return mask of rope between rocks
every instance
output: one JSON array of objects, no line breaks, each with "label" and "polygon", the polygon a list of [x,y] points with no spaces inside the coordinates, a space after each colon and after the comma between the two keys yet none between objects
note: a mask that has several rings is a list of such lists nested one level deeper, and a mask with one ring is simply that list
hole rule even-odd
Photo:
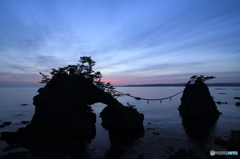
[{"label": "rope between rocks", "polygon": [[137,100],[143,100],[152,101],[156,101],[160,100],[161,103],[161,100],[170,99],[171,101],[171,98],[183,92],[183,91],[180,92],[171,96],[163,98],[157,99],[150,99],[144,98],[133,96],[129,94],[123,93],[119,91],[115,91],[121,93],[123,95],[131,97],[136,99]]}]

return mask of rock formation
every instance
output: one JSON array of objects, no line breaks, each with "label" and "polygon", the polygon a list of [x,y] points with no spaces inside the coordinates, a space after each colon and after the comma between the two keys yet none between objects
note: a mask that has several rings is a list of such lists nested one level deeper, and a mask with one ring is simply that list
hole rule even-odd
[{"label": "rock formation", "polygon": [[221,113],[218,111],[215,103],[212,98],[208,89],[208,88],[204,82],[198,79],[199,80],[196,80],[194,84],[187,84],[184,90],[181,100],[181,104],[178,109],[182,117],[184,126],[189,128],[193,128],[195,124],[197,128],[206,128],[213,124],[218,118]]},{"label": "rock formation", "polygon": [[36,106],[34,115],[30,123],[25,128],[21,128],[16,132],[3,132],[1,135],[3,139],[10,143],[21,142],[27,140],[50,139],[88,138],[90,139],[95,137],[96,130],[95,129],[96,115],[92,111],[90,105],[99,102],[106,104],[107,106],[101,113],[101,115],[104,125],[108,125],[114,129],[129,129],[127,130],[142,128],[143,124],[144,115],[139,113],[134,109],[125,107],[109,94],[98,88],[89,80],[80,75],[74,74],[71,75],[67,74],[55,74],[52,78],[46,85],[45,87],[38,90],[39,94],[33,98],[33,104]]}]

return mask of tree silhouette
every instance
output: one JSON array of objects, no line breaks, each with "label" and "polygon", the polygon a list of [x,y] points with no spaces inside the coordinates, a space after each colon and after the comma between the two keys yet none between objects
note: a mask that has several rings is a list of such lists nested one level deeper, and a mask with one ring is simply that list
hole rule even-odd
[{"label": "tree silhouette", "polygon": [[206,76],[206,77],[203,75],[198,75],[200,76],[194,75],[191,77],[190,78],[190,79],[187,84],[194,83],[197,81],[195,80],[202,80],[200,81],[204,82],[208,80],[216,78],[217,77],[211,76]]},{"label": "tree silhouette", "polygon": [[46,75],[40,72],[39,73],[41,76],[42,74],[42,81],[41,79],[40,83],[46,83],[47,84],[50,80],[49,75]]},{"label": "tree silhouette", "polygon": [[[49,73],[53,76],[59,74],[69,75],[73,75],[74,74],[79,75],[87,79],[100,89],[110,94],[114,97],[118,97],[123,95],[122,94],[117,92],[113,86],[110,82],[106,83],[101,81],[102,76],[101,72],[97,71],[98,72],[93,71],[92,69],[96,62],[91,59],[91,57],[85,56],[81,57],[80,58],[79,63],[76,64],[78,65],[69,65],[66,67],[55,69],[53,67],[52,72]],[[40,73],[43,77],[42,76],[42,81],[39,82],[41,83],[45,83],[47,84],[50,80],[49,75],[46,75],[40,72]]]}]

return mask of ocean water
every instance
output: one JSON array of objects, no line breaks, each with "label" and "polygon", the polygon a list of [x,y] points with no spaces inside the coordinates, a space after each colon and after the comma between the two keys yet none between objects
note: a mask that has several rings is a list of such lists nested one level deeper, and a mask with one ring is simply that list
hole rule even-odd
[{"label": "ocean water", "polygon": [[[187,134],[182,124],[181,116],[179,115],[178,108],[182,94],[180,94],[172,98],[161,101],[151,101],[137,100],[127,96],[117,98],[123,105],[127,105],[127,102],[135,106],[136,109],[145,116],[144,123],[145,132],[151,122],[151,127],[158,128],[158,132],[160,132],[162,137],[168,138],[175,137],[190,141],[196,147],[208,149],[211,145],[213,141],[213,137],[219,136],[220,137],[226,138],[230,136],[230,130],[240,130],[240,107],[235,106],[235,104],[238,100],[232,98],[240,96],[240,87],[209,87],[210,92],[215,101],[227,102],[228,104],[217,105],[218,110],[222,113],[214,126],[209,131],[209,133],[205,139],[203,144],[201,144],[193,138]],[[33,104],[33,97],[38,94],[37,90],[40,89],[35,87],[13,87],[11,88],[0,88],[0,125],[6,121],[11,121],[12,124],[3,128],[0,128],[0,132],[7,131],[17,131],[20,127],[24,127],[27,125],[21,124],[21,121],[30,121],[35,111],[35,107]],[[116,87],[117,90],[124,93],[128,93],[134,96],[145,98],[156,99],[167,97],[182,91],[185,87]],[[94,149],[94,150],[98,156],[103,156],[106,151],[110,149],[110,142],[108,132],[101,125],[101,119],[98,114],[107,106],[101,103],[97,103],[91,106],[97,117],[96,128],[97,130],[96,135],[89,145],[89,148]],[[7,154],[10,151],[4,152],[3,150],[7,145],[4,141],[0,140],[0,156]],[[29,104],[24,107],[20,104]],[[12,150],[12,152],[21,150],[20,149]],[[146,135],[141,138],[150,137]]]}]

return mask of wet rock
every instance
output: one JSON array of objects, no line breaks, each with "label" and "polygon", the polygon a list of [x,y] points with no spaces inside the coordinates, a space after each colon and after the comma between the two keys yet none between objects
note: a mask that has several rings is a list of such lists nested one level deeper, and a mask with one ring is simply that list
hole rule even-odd
[{"label": "wet rock", "polygon": [[151,132],[155,135],[160,135],[160,133],[155,132]]},{"label": "wet rock", "polygon": [[147,130],[155,130],[155,128],[147,128]]},{"label": "wet rock", "polygon": [[12,122],[10,121],[6,121],[8,122],[3,122],[3,125],[11,125]]},{"label": "wet rock", "polygon": [[30,104],[21,104],[21,106],[25,106]]},{"label": "wet rock", "polygon": [[0,128],[3,128],[7,125],[0,125]]},{"label": "wet rock", "polygon": [[14,116],[23,116],[25,114],[17,114]]},{"label": "wet rock", "polygon": [[215,103],[220,104],[227,104],[227,102],[222,102],[218,101]]},{"label": "wet rock", "polygon": [[26,124],[30,122],[28,121],[21,121],[22,124]]},{"label": "wet rock", "polygon": [[236,102],[235,106],[236,104],[236,106],[240,106],[240,102]]}]

